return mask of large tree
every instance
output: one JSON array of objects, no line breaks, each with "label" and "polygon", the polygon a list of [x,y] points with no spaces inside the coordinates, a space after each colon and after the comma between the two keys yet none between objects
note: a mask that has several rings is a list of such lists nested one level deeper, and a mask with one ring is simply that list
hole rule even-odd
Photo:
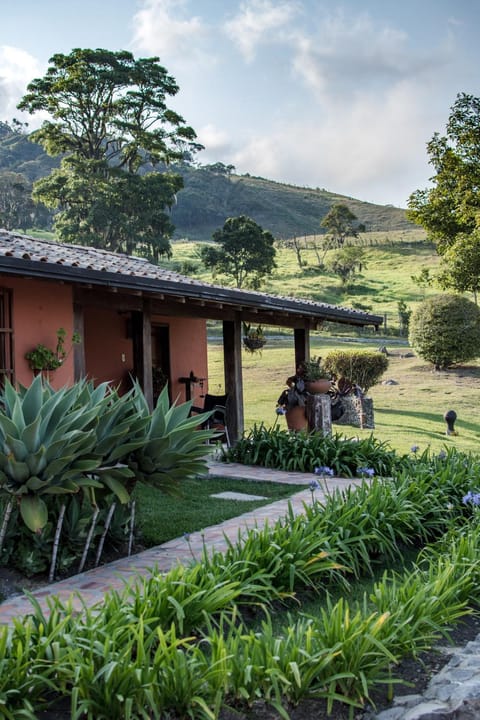
[{"label": "large tree", "polygon": [[173,227],[165,210],[171,207],[183,184],[180,176],[170,172],[154,173],[153,166],[179,159],[201,147],[195,143],[195,132],[181,116],[167,107],[166,97],[175,95],[179,88],[157,57],[136,59],[127,51],[112,52],[107,50],[74,49],[69,55],[57,54],[52,57],[46,75],[32,81],[18,107],[31,113],[46,111],[50,118],[30,137],[53,156],[62,156],[61,167],[35,184],[34,198],[57,210],[55,224],[61,239],[94,245],[115,251],[130,252],[136,246],[154,258],[171,253],[169,240]]},{"label": "large tree", "polygon": [[323,218],[320,223],[321,227],[326,228],[328,234],[327,243],[328,249],[343,247],[348,236],[349,237],[357,238],[360,231],[361,232],[365,230],[365,225],[357,223],[357,217],[344,203],[336,203]]},{"label": "large tree", "polygon": [[263,278],[272,272],[276,266],[275,259],[276,253],[273,236],[270,232],[265,230],[252,219],[245,216],[227,218],[222,228],[213,233],[213,240],[221,246],[217,247],[209,245],[202,248],[201,254],[204,264],[215,272],[222,273],[233,278],[237,288],[246,287],[258,288]]},{"label": "large tree", "polygon": [[[438,278],[443,287],[462,291],[469,290],[473,292],[477,290],[468,278],[469,257],[472,258],[472,245],[468,238],[476,244],[480,227],[480,98],[462,93],[457,96],[448,119],[445,135],[435,134],[427,146],[429,161],[436,173],[431,178],[432,187],[415,191],[410,197],[408,203],[408,217],[425,228],[429,236],[436,244],[439,254],[443,256],[443,272]],[[453,271],[448,278],[448,267]],[[462,266],[468,274],[463,275]]]}]

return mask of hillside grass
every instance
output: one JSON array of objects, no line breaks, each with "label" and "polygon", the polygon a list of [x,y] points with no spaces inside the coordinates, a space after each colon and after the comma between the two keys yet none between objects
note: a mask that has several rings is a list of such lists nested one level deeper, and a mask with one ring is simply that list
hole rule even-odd
[{"label": "hillside grass", "polygon": [[[427,296],[436,293],[438,289],[420,287],[413,277],[420,275],[423,268],[434,270],[440,261],[432,243],[427,242],[423,230],[386,231],[361,234],[357,244],[365,251],[365,262],[361,273],[346,287],[342,286],[339,278],[319,267],[317,256],[311,244],[320,237],[309,236],[301,239],[304,267],[299,268],[294,250],[283,245],[277,246],[277,268],[262,286],[261,290],[270,294],[293,297],[302,297],[321,302],[366,310],[387,317],[387,328],[398,328],[398,302],[403,299],[411,309]],[[191,274],[205,282],[229,285],[229,279],[221,276],[215,277],[202,266],[199,256],[201,244],[192,242],[174,242],[173,247],[173,256],[171,261],[163,264],[186,274]],[[332,251],[324,256],[327,260]]]}]

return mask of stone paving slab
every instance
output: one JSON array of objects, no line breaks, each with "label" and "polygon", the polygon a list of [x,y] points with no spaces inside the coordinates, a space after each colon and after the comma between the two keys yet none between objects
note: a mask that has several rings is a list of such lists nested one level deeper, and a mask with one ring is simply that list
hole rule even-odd
[{"label": "stone paving slab", "polygon": [[240,501],[250,501],[263,500],[268,499],[264,496],[258,495],[254,495],[245,493],[228,491],[213,494],[211,494],[210,497],[218,499],[222,499]]}]

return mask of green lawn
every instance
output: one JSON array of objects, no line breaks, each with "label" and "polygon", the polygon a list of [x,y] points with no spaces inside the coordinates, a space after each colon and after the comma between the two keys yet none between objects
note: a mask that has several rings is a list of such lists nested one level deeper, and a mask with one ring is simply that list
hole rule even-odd
[{"label": "green lawn", "polygon": [[[169,496],[155,488],[138,485],[135,492],[138,506],[138,528],[141,532],[143,541],[149,546],[163,543],[167,541],[209,526],[215,525],[229,519],[284,498],[301,491],[301,486],[266,482],[257,482],[227,478],[204,478],[183,480],[176,494]],[[243,501],[212,498],[210,495],[227,491],[240,492],[259,496],[259,501]]]},{"label": "green lawn", "polygon": [[[424,450],[428,445],[435,453],[445,446],[454,447],[462,451],[477,453],[480,431],[478,408],[480,404],[480,365],[478,361],[444,372],[433,372],[428,364],[415,357],[401,357],[409,352],[407,345],[387,338],[370,339],[364,342],[354,338],[350,341],[316,333],[312,336],[311,353],[326,356],[333,348],[377,350],[380,345],[385,345],[392,354],[384,380],[392,380],[398,384],[390,385],[379,384],[368,391],[374,402],[375,424],[374,434],[379,440],[389,442],[394,449],[400,452],[409,452],[413,444]],[[269,428],[277,421],[285,424],[284,417],[277,420],[275,412],[276,401],[282,390],[286,379],[294,370],[293,338],[269,339],[261,355],[244,352],[242,357],[245,404],[245,426],[247,430],[257,423],[263,423]],[[215,393],[223,389],[223,356],[220,342],[212,341],[209,345],[209,365],[210,391]],[[450,409],[455,409],[458,417],[456,425],[458,436],[446,436],[446,425],[442,416]],[[371,430],[363,430],[350,426],[333,425],[336,431],[349,437],[370,435]]]}]

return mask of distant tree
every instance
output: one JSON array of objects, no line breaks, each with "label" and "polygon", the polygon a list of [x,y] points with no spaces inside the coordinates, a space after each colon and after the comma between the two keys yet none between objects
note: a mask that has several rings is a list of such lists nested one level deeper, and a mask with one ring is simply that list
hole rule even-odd
[{"label": "distant tree", "polygon": [[412,311],[407,305],[404,300],[400,300],[397,304],[400,328],[400,335],[408,335],[409,324]]},{"label": "distant tree", "polygon": [[480,356],[480,310],[474,303],[459,295],[447,294],[442,294],[428,298],[415,308],[410,319],[409,342],[421,358],[432,363],[437,370],[446,369],[456,363],[464,362]]},{"label": "distant tree", "polygon": [[5,171],[0,172],[0,225],[9,230],[19,229],[26,230],[33,227],[49,228],[51,220],[48,211],[42,206],[35,204],[32,198],[32,184],[23,174]]},{"label": "distant tree", "polygon": [[276,266],[275,259],[276,253],[273,236],[270,232],[265,230],[252,219],[245,216],[227,218],[222,228],[214,232],[213,239],[221,247],[203,246],[201,256],[205,266],[215,273],[222,273],[233,278],[237,288],[246,287],[258,288],[266,275],[270,274]]},{"label": "distant tree", "polygon": [[180,176],[172,173],[145,172],[145,168],[183,158],[185,154],[201,147],[195,143],[195,133],[178,114],[167,107],[165,98],[178,93],[178,86],[156,57],[136,59],[127,51],[112,52],[106,50],[74,49],[69,55],[57,54],[52,57],[46,76],[32,81],[18,107],[31,113],[46,111],[52,119],[44,122],[41,128],[30,136],[33,141],[42,145],[49,155],[62,157],[60,168],[35,183],[34,198],[58,210],[54,225],[62,239],[122,252],[131,252],[135,245],[154,258],[171,253],[169,240],[173,227],[165,210],[171,207],[183,183]]},{"label": "distant tree", "polygon": [[480,207],[480,98],[462,93],[457,96],[448,119],[445,137],[435,133],[432,139],[427,145],[429,160],[435,171],[435,175],[431,179],[433,188],[415,191],[409,198],[407,216],[412,220],[425,228],[441,254],[454,243],[459,234],[469,234],[476,228]]},{"label": "distant tree", "polygon": [[360,231],[364,231],[365,225],[358,225],[356,216],[345,204],[336,203],[323,218],[320,225],[326,229],[329,235],[328,239],[329,241],[328,248],[340,248],[344,246],[347,237],[357,238]]},{"label": "distant tree", "polygon": [[480,288],[480,226],[470,234],[462,233],[457,236],[455,242],[443,253],[441,267],[436,279],[439,284],[443,289],[461,292],[471,292],[474,297],[474,302],[478,305],[478,295]]},{"label": "distant tree", "polygon": [[347,285],[352,278],[365,267],[365,263],[364,259],[365,255],[364,251],[360,248],[351,246],[343,248],[334,252],[328,259],[326,263],[326,268],[331,272],[339,276],[343,285]]}]

